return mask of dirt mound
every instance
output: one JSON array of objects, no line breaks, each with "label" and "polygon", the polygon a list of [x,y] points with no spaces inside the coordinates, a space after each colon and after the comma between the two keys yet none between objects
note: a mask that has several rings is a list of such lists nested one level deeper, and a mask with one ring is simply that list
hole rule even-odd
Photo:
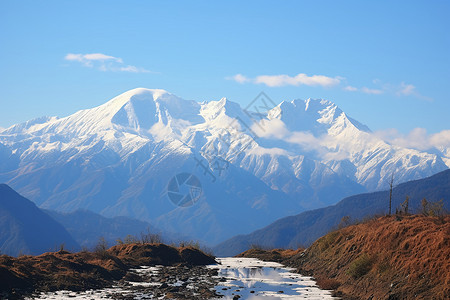
[{"label": "dirt mound", "polygon": [[295,255],[284,263],[297,267],[300,273],[312,274],[328,285],[332,285],[340,294],[351,295],[357,299],[446,299],[450,293],[450,217],[440,218],[415,215],[413,216],[390,216],[371,220],[365,223],[351,226],[330,233],[319,239],[309,248],[304,253]]},{"label": "dirt mound", "polygon": [[300,249],[295,250],[287,249],[275,249],[271,250],[255,249],[251,249],[244,252],[238,255],[235,256],[237,257],[241,257],[256,258],[265,261],[271,261],[281,263],[285,262],[288,259],[292,257],[297,254],[301,253],[304,249],[298,248]]},{"label": "dirt mound", "polygon": [[119,258],[120,259],[130,265],[136,266],[143,265],[153,266],[154,265],[166,265],[164,266],[179,264],[184,262],[180,256],[179,249],[163,244],[124,244],[122,245],[118,245],[111,247],[108,251],[108,253]]},{"label": "dirt mound", "polygon": [[192,265],[207,265],[216,263],[216,262],[213,257],[210,256],[194,248],[190,247],[184,247],[179,249],[179,252],[181,257],[187,264]]},{"label": "dirt mound", "polygon": [[158,244],[130,244],[118,245],[111,247],[108,251],[108,253],[120,259],[130,265],[136,266],[145,265],[149,266],[158,265],[162,265],[167,266],[179,264],[192,265],[205,265],[217,263],[212,256],[208,255],[196,248],[192,247],[184,247],[176,248],[160,243]]},{"label": "dirt mound", "polygon": [[64,251],[47,253],[37,256],[23,256],[16,258],[4,255],[0,257],[0,295],[4,294],[11,298],[20,298],[23,294],[35,291],[53,291],[62,289],[76,291],[98,288],[109,286],[115,281],[124,277],[128,269],[144,265],[151,266],[157,265],[174,266],[215,264],[214,258],[194,248],[177,248],[161,244],[125,244],[114,246],[107,250],[100,250],[93,252],[85,252],[71,253]]}]

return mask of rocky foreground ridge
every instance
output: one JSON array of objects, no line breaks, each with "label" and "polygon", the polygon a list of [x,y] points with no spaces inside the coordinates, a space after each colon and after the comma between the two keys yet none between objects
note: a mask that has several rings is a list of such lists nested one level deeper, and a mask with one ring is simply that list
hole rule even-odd
[{"label": "rocky foreground ridge", "polygon": [[[195,286],[195,278],[204,277],[212,278],[214,274],[208,274],[218,271],[200,267],[205,265],[217,263],[213,257],[191,246],[183,247],[174,247],[163,244],[140,244],[136,243],[118,245],[105,249],[99,248],[92,252],[84,251],[76,253],[72,253],[62,250],[58,252],[51,252],[36,256],[21,256],[17,258],[4,255],[0,256],[0,298],[13,299],[22,299],[26,295],[60,290],[79,291],[108,287],[130,281],[145,281],[131,268],[138,268],[142,266],[161,266],[159,272],[152,278],[153,282],[160,283],[150,288],[155,296],[165,295],[170,298],[185,299],[197,299],[186,291],[200,295],[202,299],[216,296],[212,290],[216,282],[203,281]],[[194,284],[195,288],[190,290],[169,285],[182,277],[188,277]],[[126,299],[118,297],[111,295],[115,299]]]}]

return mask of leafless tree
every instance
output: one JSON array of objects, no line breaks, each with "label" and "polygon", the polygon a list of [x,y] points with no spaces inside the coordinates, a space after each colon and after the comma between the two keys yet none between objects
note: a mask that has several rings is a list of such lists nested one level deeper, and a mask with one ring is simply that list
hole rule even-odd
[{"label": "leafless tree", "polygon": [[394,172],[393,172],[391,177],[390,184],[389,201],[389,215],[391,215],[392,200],[392,196],[394,179]]}]

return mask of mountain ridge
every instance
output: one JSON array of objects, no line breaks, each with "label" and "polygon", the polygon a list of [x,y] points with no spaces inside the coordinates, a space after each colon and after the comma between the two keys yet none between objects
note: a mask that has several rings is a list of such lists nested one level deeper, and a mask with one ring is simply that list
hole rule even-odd
[{"label": "mountain ridge", "polygon": [[144,235],[152,235],[165,243],[173,243],[185,240],[191,240],[187,237],[179,236],[173,233],[163,232],[147,222],[137,220],[121,216],[122,217],[107,218],[93,212],[85,210],[79,210],[69,213],[63,213],[47,210],[43,211],[63,226],[82,248],[93,249],[98,244],[99,239],[103,239],[109,245],[115,245],[118,239],[124,240],[128,237],[139,239]]},{"label": "mountain ridge", "polygon": [[[349,195],[380,189],[387,187],[391,173],[401,174],[399,182],[425,177],[448,168],[442,156],[389,145],[372,134],[366,126],[350,118],[333,102],[321,99],[295,100],[275,105],[257,113],[251,108],[242,109],[240,105],[224,98],[217,101],[201,102],[182,99],[163,90],[138,88],[124,93],[99,106],[62,118],[51,117],[12,126],[0,132],[0,181],[6,182],[41,207],[64,212],[86,209],[108,216],[126,216],[152,222],[164,231],[164,226],[185,230],[182,234],[196,237],[209,243],[215,243],[239,233],[249,232],[287,215],[332,204]],[[178,173],[188,172],[198,177],[202,185],[202,196],[196,205],[184,209],[174,206],[167,197],[167,183]],[[242,221],[244,226],[229,225],[222,215],[224,208],[221,203],[231,204],[227,217]],[[192,227],[189,221],[195,215],[199,216],[198,225]],[[213,230],[206,232],[204,226],[212,226]]]},{"label": "mountain ridge", "polygon": [[40,254],[57,249],[62,245],[67,249],[74,250],[80,250],[79,246],[62,225],[53,219],[40,209],[33,203],[16,192],[6,184],[0,184],[0,253],[15,256],[22,254]]},{"label": "mountain ridge", "polygon": [[[249,249],[253,244],[266,248],[296,248],[300,246],[304,247],[308,246],[321,236],[338,227],[344,217],[348,217],[348,222],[352,222],[377,215],[385,215],[388,209],[389,191],[379,191],[377,192],[354,195],[343,199],[333,206],[313,210],[280,219],[265,227],[257,230],[247,235],[236,236],[215,246],[213,249],[218,256],[232,256]],[[429,177],[400,184],[393,189],[392,204],[393,213],[408,196],[409,198],[409,208],[412,213],[420,210],[422,199],[426,198],[429,202],[443,200],[444,209],[450,210],[450,169]]]}]

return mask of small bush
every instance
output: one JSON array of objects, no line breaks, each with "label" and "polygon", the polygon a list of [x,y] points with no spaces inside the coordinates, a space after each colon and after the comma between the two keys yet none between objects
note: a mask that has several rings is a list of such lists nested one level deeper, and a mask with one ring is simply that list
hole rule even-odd
[{"label": "small bush", "polygon": [[338,235],[338,232],[336,231],[332,231],[334,232],[331,232],[319,239],[319,247],[320,251],[324,251],[330,247],[334,242],[336,239]]},{"label": "small bush", "polygon": [[440,217],[444,215],[445,213],[444,205],[443,200],[438,200],[440,201],[433,202],[429,202],[429,215],[432,216],[436,216]]},{"label": "small bush", "polygon": [[94,248],[94,252],[99,258],[104,259],[108,259],[110,256],[107,251],[108,247],[108,246],[107,242],[104,237],[100,237],[97,244]]},{"label": "small bush", "polygon": [[445,216],[447,213],[444,207],[444,203],[442,199],[438,201],[428,201],[424,198],[421,202],[421,213],[426,216],[433,216],[441,218]]},{"label": "small bush", "polygon": [[108,247],[107,242],[104,237],[100,237],[97,243],[97,244],[94,249],[95,252],[100,251],[106,251]]},{"label": "small bush", "polygon": [[146,232],[141,232],[141,243],[145,244],[148,243],[153,244],[162,243],[162,238],[160,234],[153,233],[152,234],[148,228]]},{"label": "small bush", "polygon": [[201,246],[199,250],[207,255],[209,255],[214,257],[214,253],[212,249],[212,248],[207,247],[205,246]]},{"label": "small bush", "polygon": [[257,250],[264,250],[262,246],[259,244],[251,244],[250,247],[250,249]]},{"label": "small bush", "polygon": [[389,271],[390,269],[390,264],[386,261],[381,262],[377,267],[377,271],[380,273],[378,274],[383,274]]},{"label": "small bush", "polygon": [[342,217],[340,222],[338,226],[338,229],[341,229],[346,227],[350,225],[350,218],[347,214],[347,216]]},{"label": "small bush", "polygon": [[401,203],[398,213],[401,214],[408,215],[409,213],[409,196],[406,196],[405,202]]},{"label": "small bush", "polygon": [[322,278],[317,278],[316,281],[317,285],[322,289],[327,290],[335,290],[341,285],[337,280],[329,278],[325,278],[321,277]]},{"label": "small bush", "polygon": [[187,247],[191,247],[195,249],[200,250],[200,245],[198,241],[180,241],[179,243],[179,247],[182,248]]},{"label": "small bush", "polygon": [[138,238],[134,236],[129,234],[129,235],[126,236],[123,241],[124,244],[132,244],[137,243],[139,242]]},{"label": "small bush", "polygon": [[351,264],[350,262],[349,268],[347,272],[348,275],[355,279],[359,278],[363,276],[369,272],[372,266],[373,261],[374,260],[367,255],[368,254],[363,254],[352,262]]}]

